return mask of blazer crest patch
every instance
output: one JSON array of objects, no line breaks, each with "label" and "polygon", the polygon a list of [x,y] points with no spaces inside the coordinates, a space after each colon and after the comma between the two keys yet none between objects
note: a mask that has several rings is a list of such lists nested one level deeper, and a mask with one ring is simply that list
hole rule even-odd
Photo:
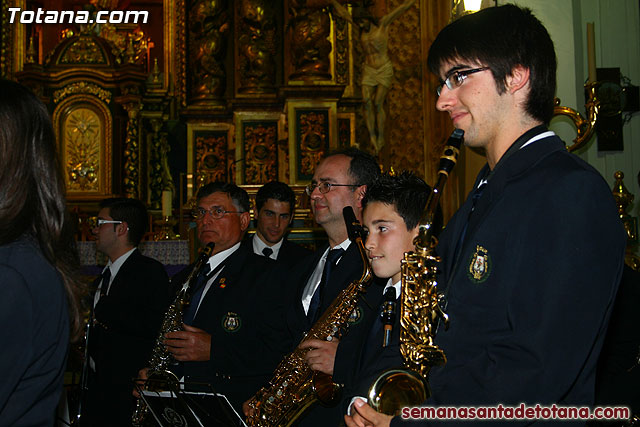
[{"label": "blazer crest patch", "polygon": [[484,247],[477,245],[476,247],[476,251],[471,255],[467,274],[470,280],[475,283],[482,283],[487,280],[491,272],[492,262],[489,253]]},{"label": "blazer crest patch", "polygon": [[353,311],[347,320],[350,325],[354,325],[360,323],[361,319],[362,321],[362,316],[363,312],[362,308],[358,305]]},{"label": "blazer crest patch", "polygon": [[241,328],[242,322],[241,317],[237,314],[232,312],[228,312],[222,319],[222,326],[225,331],[231,333],[237,332]]}]

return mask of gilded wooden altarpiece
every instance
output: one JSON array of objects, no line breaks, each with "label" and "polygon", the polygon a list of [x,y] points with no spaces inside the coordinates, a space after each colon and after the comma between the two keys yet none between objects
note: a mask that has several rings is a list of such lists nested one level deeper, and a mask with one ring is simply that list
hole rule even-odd
[{"label": "gilded wooden altarpiece", "polygon": [[94,96],[86,95],[74,95],[65,99],[56,107],[53,117],[53,121],[56,125],[56,138],[59,143],[61,162],[69,200],[81,198],[102,198],[112,193],[111,182],[111,153],[112,127],[112,116],[106,105]]},{"label": "gilded wooden altarpiece", "polygon": [[279,128],[280,114],[276,112],[271,113],[259,112],[236,112],[234,116],[236,145],[236,183],[243,184],[264,184],[273,180],[283,180],[284,171],[282,165],[282,158],[286,153],[279,144],[281,138]]},{"label": "gilded wooden altarpiece", "polygon": [[[358,34],[347,21],[334,15],[328,0],[285,0],[281,2],[258,0],[131,0],[129,8],[153,10],[149,26],[96,29],[115,49],[118,67],[139,67],[136,83],[116,82],[106,83],[87,77],[68,82],[75,84],[94,84],[99,90],[79,93],[57,84],[39,93],[54,112],[53,90],[67,90],[66,100],[80,94],[106,104],[112,120],[105,130],[119,143],[111,146],[112,189],[107,191],[144,198],[152,209],[158,209],[162,191],[175,188],[173,181],[183,174],[194,173],[195,179],[228,179],[244,185],[259,185],[263,180],[276,179],[302,186],[310,179],[315,163],[329,150],[353,145],[372,152],[363,118],[360,79],[363,55]],[[390,26],[389,53],[396,74],[387,97],[387,142],[378,159],[387,167],[406,168],[420,172],[432,183],[442,144],[452,129],[447,116],[434,111],[436,79],[424,67],[429,44],[449,19],[449,0],[420,0]],[[24,0],[1,0],[4,8],[0,15],[0,73],[12,79],[29,63],[36,68],[45,64],[53,43],[47,33],[52,27],[7,26],[5,22],[8,5],[27,5]],[[370,9],[380,17],[401,4],[403,0],[376,0]],[[102,110],[85,100],[78,111],[96,118]],[[54,0],[46,4],[52,8],[79,7],[79,1]],[[97,0],[99,7],[118,7],[120,0]],[[363,5],[364,0],[340,1],[349,8]],[[112,94],[108,104],[98,95],[101,90]],[[34,37],[35,52],[27,52],[29,37]],[[127,53],[130,40],[135,53]]]},{"label": "gilded wooden altarpiece", "polygon": [[290,184],[305,184],[311,180],[315,167],[322,158],[326,154],[336,147],[337,127],[337,110],[335,102],[325,101],[308,102],[304,101],[289,101],[288,106],[290,169]]},{"label": "gilded wooden altarpiece", "polygon": [[238,0],[235,10],[235,44],[237,48],[234,53],[235,61],[235,84],[237,96],[260,94],[276,94],[277,70],[276,60],[281,59],[281,50],[279,40],[282,36],[282,26],[277,24],[282,21],[279,18],[282,12],[280,3],[269,0]]},{"label": "gilded wooden altarpiece", "polygon": [[195,180],[195,189],[211,181],[221,181],[232,182],[235,174],[235,148],[233,136],[233,126],[227,123],[191,123],[187,125],[188,143],[187,174],[192,174]]}]

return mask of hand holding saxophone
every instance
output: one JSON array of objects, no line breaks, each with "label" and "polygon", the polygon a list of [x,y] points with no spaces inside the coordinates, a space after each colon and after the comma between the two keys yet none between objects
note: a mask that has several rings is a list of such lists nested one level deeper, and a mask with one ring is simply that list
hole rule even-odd
[{"label": "hand holding saxophone", "polygon": [[298,347],[302,349],[308,348],[309,350],[304,357],[307,364],[312,370],[321,372],[328,375],[333,375],[334,365],[339,340],[334,338],[330,341],[315,339],[304,340]]},{"label": "hand holding saxophone", "polygon": [[187,325],[183,323],[184,330],[180,331],[169,332],[164,336],[166,337],[164,342],[167,347],[167,349],[176,360],[181,362],[190,361],[206,361],[210,360],[211,339],[211,335],[204,330]]}]

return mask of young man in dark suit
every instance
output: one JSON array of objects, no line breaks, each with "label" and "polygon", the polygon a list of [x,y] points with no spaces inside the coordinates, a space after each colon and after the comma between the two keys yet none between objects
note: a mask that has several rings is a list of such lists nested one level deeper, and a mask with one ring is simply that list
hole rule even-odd
[{"label": "young man in dark suit", "polygon": [[289,226],[293,221],[296,202],[296,197],[292,189],[284,183],[276,181],[272,181],[261,187],[256,194],[255,209],[256,233],[247,241],[251,243],[254,252],[259,255],[267,256],[284,264],[290,269],[313,252],[303,247],[290,241],[285,235]]},{"label": "young man in dark suit", "polygon": [[[198,238],[203,245],[215,243],[214,250],[191,292],[191,302],[184,314],[184,330],[167,334],[165,343],[173,356],[179,363],[176,370],[186,383],[208,383],[217,392],[225,394],[237,411],[241,413],[241,404],[267,381],[283,354],[291,345],[284,321],[285,295],[286,283],[276,262],[265,257],[254,254],[250,247],[240,244],[250,221],[248,193],[232,183],[213,182],[199,189],[194,215],[198,229]],[[172,279],[180,287],[191,269],[187,269]]]},{"label": "young man in dark suit", "polygon": [[[597,362],[623,268],[626,238],[609,186],[595,169],[567,150],[562,140],[546,127],[553,115],[556,78],[556,57],[553,43],[546,29],[530,10],[509,4],[482,10],[452,22],[439,33],[429,51],[428,66],[441,80],[436,108],[449,113],[455,127],[464,131],[464,144],[484,150],[488,162],[476,178],[476,188],[446,226],[437,248],[441,263],[440,291],[446,290],[449,329],[439,328],[434,341],[447,355],[447,364],[430,369],[429,380],[432,394],[425,406],[481,406],[528,407],[557,405],[580,407],[593,405]],[[404,420],[378,414],[365,404],[355,404],[356,416],[346,420],[349,427],[399,425]],[[422,420],[421,425],[445,425],[443,421]],[[544,424],[563,424],[565,420],[550,420]],[[506,422],[493,418],[491,425]],[[520,422],[534,423],[539,420],[529,419]]]},{"label": "young man in dark suit", "polygon": [[130,425],[134,399],[131,394],[132,382],[141,366],[147,363],[168,303],[169,292],[168,277],[161,263],[141,254],[137,247],[146,229],[148,222],[147,210],[140,200],[126,198],[110,198],[102,201],[93,233],[96,237],[96,249],[108,257],[109,261],[97,283],[98,287],[94,299],[94,321],[89,336],[90,374],[88,407],[86,413],[90,421],[88,425],[101,426]]}]

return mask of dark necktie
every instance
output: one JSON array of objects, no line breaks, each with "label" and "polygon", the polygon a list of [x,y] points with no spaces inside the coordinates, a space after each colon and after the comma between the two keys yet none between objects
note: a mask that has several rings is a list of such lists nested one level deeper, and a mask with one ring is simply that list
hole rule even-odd
[{"label": "dark necktie", "polygon": [[190,325],[193,321],[195,317],[197,309],[207,283],[211,275],[211,267],[209,263],[207,263],[198,276],[195,283],[193,293],[191,298],[190,303],[185,312],[183,318],[183,322]]},{"label": "dark necktie", "polygon": [[471,211],[469,217],[470,217],[472,212],[474,211],[478,201],[482,195],[483,192],[488,182],[487,181],[483,181],[474,191],[474,192],[472,196],[472,206]]},{"label": "dark necktie", "polygon": [[472,215],[474,211],[478,201],[481,197],[484,190],[488,182],[484,181],[475,189],[472,195],[472,206],[469,212],[468,218],[466,223],[463,228],[456,246],[454,260],[457,260],[458,256],[460,255],[466,235],[467,229]]},{"label": "dark necktie", "polygon": [[262,250],[263,255],[268,258],[270,258],[270,257],[273,252],[272,248],[266,247]]},{"label": "dark necktie", "polygon": [[311,300],[307,316],[312,323],[316,320],[322,298],[322,294],[325,287],[329,280],[332,270],[336,267],[336,263],[343,254],[345,249],[339,248],[329,250],[323,272],[323,273],[319,284]]},{"label": "dark necktie", "polygon": [[103,272],[101,276],[100,295],[101,298],[106,295],[109,287],[111,275],[111,272],[109,267],[107,267]]}]

